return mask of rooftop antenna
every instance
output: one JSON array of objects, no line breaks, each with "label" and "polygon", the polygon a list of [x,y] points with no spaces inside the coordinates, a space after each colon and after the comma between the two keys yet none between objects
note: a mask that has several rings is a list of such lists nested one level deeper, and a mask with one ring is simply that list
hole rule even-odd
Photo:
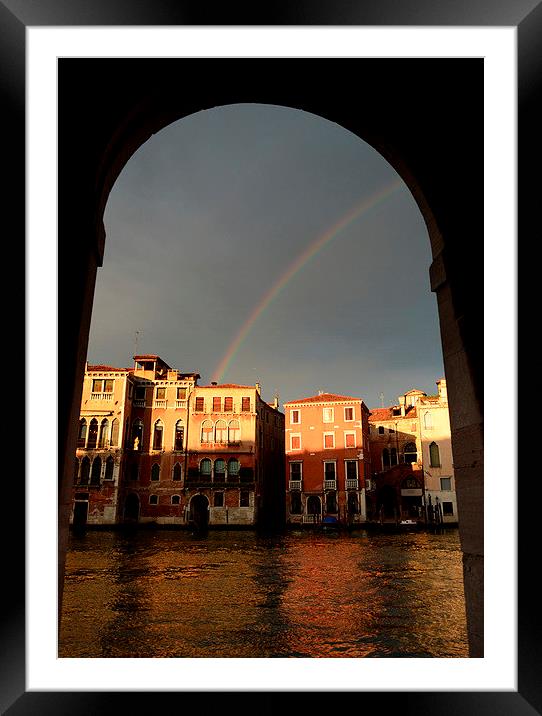
[{"label": "rooftop antenna", "polygon": [[382,408],[384,407],[384,395],[381,391],[380,396]]}]

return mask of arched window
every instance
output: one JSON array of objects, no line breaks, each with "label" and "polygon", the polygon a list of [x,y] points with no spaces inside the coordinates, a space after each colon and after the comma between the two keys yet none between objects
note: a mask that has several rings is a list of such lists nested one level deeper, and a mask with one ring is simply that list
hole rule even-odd
[{"label": "arched window", "polygon": [[86,456],[81,460],[80,479],[80,484],[88,484],[89,480],[90,470],[90,459]]},{"label": "arched window", "polygon": [[98,433],[98,422],[94,417],[90,423],[88,435],[87,446],[88,449],[92,449],[96,448]]},{"label": "arched window", "polygon": [[100,448],[104,448],[108,446],[109,427],[109,423],[107,419],[101,421],[99,437],[98,446]]},{"label": "arched window", "polygon": [[240,465],[238,460],[235,458],[230,458],[228,462],[228,476],[233,477],[237,477],[239,474],[239,469]]},{"label": "arched window", "polygon": [[131,446],[134,450],[142,450],[143,424],[141,419],[136,419],[132,425]]},{"label": "arched window", "polygon": [[239,421],[235,419],[230,421],[228,428],[228,442],[240,442],[240,426]]},{"label": "arched window", "polygon": [[210,459],[209,458],[205,458],[201,460],[200,467],[200,474],[203,476],[210,476],[211,474],[212,464]]},{"label": "arched window", "polygon": [[172,479],[175,480],[181,480],[182,478],[182,467],[181,465],[178,461],[174,466],[172,474]]},{"label": "arched window", "polygon": [[184,429],[183,420],[178,420],[175,426],[174,443],[174,451],[183,451],[184,435]]},{"label": "arched window", "polygon": [[172,495],[171,498],[171,504],[174,505],[179,505],[180,503],[180,495]]},{"label": "arched window", "polygon": [[432,420],[432,416],[430,412],[426,412],[424,415],[424,428],[427,429],[431,429],[433,426]]},{"label": "arched window", "polygon": [[222,483],[225,479],[225,463],[224,459],[218,458],[220,459],[215,460],[214,467],[214,480]]},{"label": "arched window", "polygon": [[114,461],[113,457],[109,456],[106,461],[104,479],[107,480],[111,480],[113,479],[114,469]]},{"label": "arched window", "polygon": [[93,460],[91,473],[90,478],[90,485],[100,485],[102,463],[101,458],[97,457]]},{"label": "arched window", "polygon": [[153,439],[153,450],[161,450],[163,445],[163,423],[159,420],[154,424]]},{"label": "arched window", "polygon": [[212,421],[208,420],[204,420],[202,424],[201,431],[201,443],[211,443],[213,440],[213,425]]},{"label": "arched window", "polygon": [[149,504],[152,505],[157,505],[158,503],[158,495],[154,494],[149,496]]},{"label": "arched window", "polygon": [[290,513],[298,515],[302,513],[302,505],[301,492],[295,491],[290,494]]},{"label": "arched window", "polygon": [[336,493],[333,491],[327,493],[326,498],[326,511],[329,513],[337,513],[337,504]]},{"label": "arched window", "polygon": [[78,480],[79,474],[79,461],[76,457],[74,463],[74,469],[73,480],[74,484],[76,484]]},{"label": "arched window", "polygon": [[408,464],[417,462],[417,451],[415,443],[412,442],[405,444],[403,449],[404,459],[405,464]]},{"label": "arched window", "polygon": [[348,504],[347,502],[348,509],[349,514],[359,514],[360,511],[358,497],[355,492],[350,492],[348,495]]},{"label": "arched window", "polygon": [[113,446],[118,446],[119,434],[119,423],[118,419],[114,419],[112,423],[110,445]]},{"label": "arched window", "polygon": [[151,468],[151,481],[158,481],[160,478],[160,467],[159,463],[153,463],[152,467]]},{"label": "arched window", "polygon": [[87,422],[84,418],[80,420],[79,426],[79,430],[77,443],[77,447],[85,447],[86,442],[87,428]]},{"label": "arched window", "polygon": [[434,442],[432,442],[429,447],[430,463],[430,467],[441,467],[439,449],[438,445]]},{"label": "arched window", "polygon": [[228,439],[227,423],[223,420],[218,420],[216,424],[215,431],[215,441],[221,443],[226,443]]},{"label": "arched window", "polygon": [[382,452],[382,465],[384,470],[389,468],[390,466],[390,459],[389,452],[387,448],[384,448]]}]

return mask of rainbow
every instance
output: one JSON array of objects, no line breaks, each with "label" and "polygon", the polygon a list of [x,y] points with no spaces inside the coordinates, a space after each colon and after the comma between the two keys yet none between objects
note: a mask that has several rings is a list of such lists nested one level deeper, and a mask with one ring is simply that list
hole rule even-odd
[{"label": "rainbow", "polygon": [[224,355],[214,371],[211,381],[221,383],[224,375],[230,366],[244,340],[260,316],[278,294],[307,263],[348,225],[368,211],[387,199],[398,189],[403,185],[402,179],[397,179],[391,184],[364,199],[350,210],[347,214],[309,245],[284,272],[256,305],[232,341]]}]

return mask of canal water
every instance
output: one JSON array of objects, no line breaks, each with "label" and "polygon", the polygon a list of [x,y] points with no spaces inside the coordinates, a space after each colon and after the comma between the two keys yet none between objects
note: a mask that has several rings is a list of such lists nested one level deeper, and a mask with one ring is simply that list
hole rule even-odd
[{"label": "canal water", "polygon": [[372,534],[363,530],[347,534],[295,532],[276,537],[264,537],[250,531],[211,531],[206,537],[196,537],[184,531],[141,531],[132,533],[90,531],[79,537],[71,535],[67,559],[59,649],[59,657],[208,657],[212,658],[361,657],[468,657],[459,535],[457,529],[448,529],[440,535],[423,532],[406,534]]}]

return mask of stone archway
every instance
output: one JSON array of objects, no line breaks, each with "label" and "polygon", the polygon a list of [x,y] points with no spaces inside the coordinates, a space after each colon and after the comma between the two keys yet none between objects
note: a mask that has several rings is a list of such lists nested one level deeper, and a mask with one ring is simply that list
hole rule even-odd
[{"label": "stone archway", "polygon": [[[131,155],[154,133],[182,117],[213,106],[241,102],[277,104],[317,114],[346,128],[374,147],[395,168],[410,189],[425,219],[434,259],[429,271],[431,288],[437,295],[445,370],[448,389],[464,569],[466,605],[471,657],[483,655],[483,321],[483,59],[466,60],[392,59],[205,60],[127,59],[107,60],[59,59],[59,256],[59,329],[62,345],[58,369],[64,380],[58,405],[61,464],[59,492],[59,593],[61,597],[71,500],[72,467],[77,436],[81,393],[97,268],[102,264],[105,240],[103,213],[111,187]],[[331,61],[334,81],[323,86],[319,67]],[[244,70],[247,62],[258,63],[258,84],[254,84]],[[456,210],[460,186],[461,211]]]},{"label": "stone archway", "polygon": [[200,532],[204,532],[208,529],[209,521],[209,508],[210,504],[208,498],[202,494],[198,494],[193,496],[190,502],[190,521],[196,530]]},{"label": "stone archway", "polygon": [[140,503],[138,495],[134,493],[129,493],[125,500],[124,507],[123,518],[125,522],[130,523],[138,522],[139,518],[140,507]]}]

